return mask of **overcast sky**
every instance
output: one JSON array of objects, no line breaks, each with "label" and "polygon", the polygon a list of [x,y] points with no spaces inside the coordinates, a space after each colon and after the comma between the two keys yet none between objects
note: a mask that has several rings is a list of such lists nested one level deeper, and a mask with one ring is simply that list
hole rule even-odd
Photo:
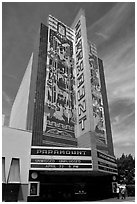
[{"label": "overcast sky", "polygon": [[40,23],[42,22],[46,24],[48,15],[50,14],[63,22],[67,25],[70,26],[80,8],[83,8],[85,11],[87,26],[88,39],[96,44],[98,52],[98,56],[104,61],[104,68],[108,97],[111,121],[112,130],[115,154],[118,158],[123,153],[127,154],[131,153],[134,156],[135,146],[135,102],[135,57],[135,3],[96,3],[69,2],[65,3],[54,2],[46,3],[12,3],[4,2],[2,8],[2,40],[3,54],[2,56],[3,60],[2,83],[2,111],[6,116],[6,120],[8,123],[11,108],[25,70],[32,52],[35,39]]}]

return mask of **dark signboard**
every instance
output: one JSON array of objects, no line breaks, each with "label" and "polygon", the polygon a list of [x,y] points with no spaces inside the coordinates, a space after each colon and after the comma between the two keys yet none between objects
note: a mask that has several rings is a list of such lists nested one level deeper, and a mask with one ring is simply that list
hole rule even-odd
[{"label": "dark signboard", "polygon": [[92,163],[91,160],[85,160],[71,159],[31,159],[31,163],[73,163],[71,164],[75,163],[79,163],[77,164],[82,163]]},{"label": "dark signboard", "polygon": [[74,84],[73,67],[74,69],[73,50],[73,41],[71,40],[72,36],[72,31],[68,29],[65,25],[58,21],[54,18],[50,16],[49,19],[49,34],[48,45],[47,68],[47,75],[45,89],[46,90],[45,97],[45,105],[44,116],[43,131],[48,135],[54,135],[65,136],[75,138],[74,132],[75,114],[75,95],[73,90]]},{"label": "dark signboard", "polygon": [[106,167],[112,168],[117,170],[117,166],[116,166],[106,163],[99,161],[98,160],[98,165]]},{"label": "dark signboard", "polygon": [[101,152],[97,151],[98,163],[98,169],[102,171],[106,171],[105,172],[117,174],[118,172],[116,163],[116,159],[115,158],[105,154]]},{"label": "dark signboard", "polygon": [[98,166],[98,169],[109,172],[113,173],[117,173],[119,172],[115,169],[110,168],[102,166]]},{"label": "dark signboard", "polygon": [[98,158],[101,158],[102,159],[116,164],[116,159],[115,158],[108,155],[102,153],[98,151],[97,150],[97,154]]},{"label": "dark signboard", "polygon": [[62,164],[31,164],[31,168],[42,168],[46,169],[47,168],[56,168],[54,169],[62,168],[73,169],[71,168],[78,169],[82,169],[80,168],[85,169],[86,168],[87,170],[87,168],[91,169],[92,167],[91,163],[90,165],[79,165],[75,164],[77,165],[71,164],[67,164],[69,165],[64,164],[66,165]]}]

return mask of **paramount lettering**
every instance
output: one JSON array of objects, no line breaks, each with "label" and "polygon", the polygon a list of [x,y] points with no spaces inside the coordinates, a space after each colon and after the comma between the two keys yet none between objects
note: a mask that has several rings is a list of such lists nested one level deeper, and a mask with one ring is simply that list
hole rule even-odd
[{"label": "paramount lettering", "polygon": [[76,65],[77,77],[79,76],[79,75],[83,70],[84,69],[83,60],[82,60],[77,64]]},{"label": "paramount lettering", "polygon": [[80,116],[82,116],[80,115],[86,111],[86,101],[84,100],[82,101],[81,102],[78,106],[79,117]]},{"label": "paramount lettering", "polygon": [[78,101],[80,101],[85,95],[85,89],[84,84],[78,91],[77,93]]},{"label": "paramount lettering", "polygon": [[[76,63],[77,85],[77,91],[78,109],[78,118],[79,124],[81,128],[82,132],[85,128],[85,122],[87,118],[86,116],[86,108],[85,91],[84,71],[83,54],[82,35],[81,24],[81,20],[79,20],[76,25],[75,28],[75,36],[76,34],[75,41],[75,49],[76,59]],[[85,115],[83,115],[84,113]]]},{"label": "paramount lettering", "polygon": [[84,82],[84,74],[83,73],[78,77],[77,81],[78,85],[78,89]]},{"label": "paramount lettering", "polygon": [[76,53],[80,50],[82,50],[82,40],[80,39],[76,45]]},{"label": "paramount lettering", "polygon": [[[32,149],[31,152],[32,155],[67,155],[65,156],[69,155],[67,156],[72,155],[77,156],[81,155],[79,156],[84,156],[88,155],[89,156],[91,155],[90,150],[72,150],[64,149],[66,150],[52,149]],[[82,127],[83,126],[83,122],[81,120],[80,122],[82,123]],[[85,118],[82,118],[82,120],[85,120]]]},{"label": "paramount lettering", "polygon": [[80,63],[79,62],[83,57],[83,53],[81,49],[76,55],[76,63]]},{"label": "paramount lettering", "polygon": [[79,124],[81,124],[81,129],[84,130],[85,129],[85,125],[86,115],[84,116],[83,117],[79,119]]}]

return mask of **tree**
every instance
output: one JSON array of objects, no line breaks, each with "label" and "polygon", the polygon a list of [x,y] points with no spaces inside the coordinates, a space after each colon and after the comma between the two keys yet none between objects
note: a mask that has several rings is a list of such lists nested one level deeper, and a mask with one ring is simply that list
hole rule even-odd
[{"label": "tree", "polygon": [[120,183],[133,184],[135,183],[135,157],[134,159],[130,153],[128,156],[123,153],[121,157],[119,158],[117,158],[118,174],[118,179]]}]

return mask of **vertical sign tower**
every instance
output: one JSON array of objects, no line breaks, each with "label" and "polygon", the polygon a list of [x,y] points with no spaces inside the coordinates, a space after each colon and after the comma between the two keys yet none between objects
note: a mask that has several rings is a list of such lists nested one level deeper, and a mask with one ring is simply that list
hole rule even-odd
[{"label": "vertical sign tower", "polygon": [[75,34],[75,41],[74,45],[75,55],[75,64],[76,74],[75,72],[76,78],[76,103],[78,108],[77,109],[77,117],[76,132],[76,136],[78,141],[78,145],[80,146],[87,147],[91,147],[91,149],[96,149],[96,144],[94,132],[94,124],[93,111],[91,89],[90,75],[89,56],[89,49],[88,45],[86,27],[86,23],[85,16],[83,10],[80,10],[72,26],[74,30]]},{"label": "vertical sign tower", "polygon": [[92,153],[94,156],[94,161],[98,160],[97,159],[97,155],[95,150],[100,150],[107,154],[114,156],[113,147],[112,137],[111,132],[110,121],[107,103],[107,99],[106,92],[104,92],[105,86],[105,82],[102,65],[100,60],[97,55],[97,51],[95,45],[87,40],[87,36],[85,15],[83,10],[80,10],[72,26],[75,33],[74,47],[75,57],[75,74],[76,84],[75,88],[76,92],[76,102],[77,110],[76,114],[77,116],[76,131],[76,135],[78,142],[78,146],[83,147],[91,147]]}]

